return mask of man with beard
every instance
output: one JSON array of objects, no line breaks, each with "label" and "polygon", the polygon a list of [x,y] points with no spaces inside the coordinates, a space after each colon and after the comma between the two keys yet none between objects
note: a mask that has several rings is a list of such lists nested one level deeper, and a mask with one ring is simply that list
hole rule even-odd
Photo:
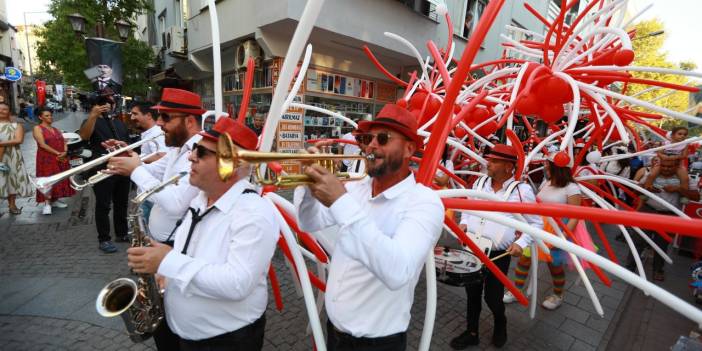
[{"label": "man with beard", "polygon": [[339,227],[338,240],[330,250],[332,259],[329,268],[325,304],[328,317],[327,350],[405,350],[407,341],[407,331],[414,291],[425,259],[436,243],[441,232],[444,209],[439,197],[430,189],[416,182],[409,165],[411,156],[422,144],[422,139],[417,134],[417,123],[415,117],[405,109],[390,103],[380,111],[374,121],[359,122],[356,138],[369,159],[366,170],[369,176],[359,181],[344,184],[333,174],[319,165],[306,166],[305,173],[315,181],[307,187],[298,187],[295,191],[295,204],[298,210],[298,222],[304,231],[316,231],[335,225]]},{"label": "man with beard", "polygon": [[[128,197],[130,185],[129,178],[121,176],[112,176],[92,186],[95,196],[95,221],[98,234],[99,248],[103,253],[112,253],[117,252],[116,246],[112,243],[110,233],[110,223],[109,214],[112,206],[112,214],[116,240],[122,242],[128,242],[128,228],[127,219]],[[114,101],[110,93],[106,91],[101,93],[100,97],[93,102],[88,117],[83,123],[79,131],[82,140],[88,140],[93,158],[108,153],[102,142],[110,140],[115,140],[125,145],[128,140],[128,131],[126,125],[112,114],[114,107]]]},{"label": "man with beard", "polygon": [[157,122],[158,116],[155,110],[151,108],[153,103],[142,101],[133,103],[130,112],[130,118],[142,132],[140,136],[141,140],[152,139],[155,141],[141,145],[140,150],[140,157],[144,157],[148,155],[152,155],[147,159],[143,159],[144,163],[151,163],[163,157],[168,150],[165,144],[165,136],[155,137],[159,134],[163,132],[160,125]]},{"label": "man with beard", "polygon": [[[159,112],[157,123],[165,133],[165,144],[171,148],[164,157],[150,164],[142,164],[138,154],[132,153],[126,157],[113,157],[108,164],[108,172],[130,176],[141,192],[151,189],[181,172],[189,172],[191,168],[189,157],[194,144],[200,141],[201,116],[205,111],[202,107],[200,96],[194,93],[180,89],[164,88],[161,102],[151,108]],[[173,234],[177,228],[177,224],[186,212],[191,201],[200,191],[191,185],[186,174],[180,181],[149,197],[153,203],[148,222],[151,238],[172,247],[175,239]],[[154,334],[154,339],[159,350],[179,350],[179,340],[169,328],[168,323],[164,320]]]}]

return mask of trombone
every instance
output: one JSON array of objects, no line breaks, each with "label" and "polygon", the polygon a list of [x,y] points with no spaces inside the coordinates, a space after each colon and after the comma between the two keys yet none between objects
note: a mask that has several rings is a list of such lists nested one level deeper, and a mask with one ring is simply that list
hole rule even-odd
[{"label": "trombone", "polygon": [[[72,177],[102,164],[108,161],[109,159],[126,151],[132,150],[148,142],[155,142],[155,139],[165,134],[162,132],[150,138],[139,141],[110,152],[91,161],[57,174],[46,177],[40,177],[32,180],[34,187],[43,194],[47,194],[51,191],[52,186],[66,178]],[[111,176],[108,174],[99,173],[92,177],[85,183],[79,183],[73,179],[71,179],[71,185],[75,187],[77,185],[76,190],[80,190],[88,185],[92,185]],[[90,180],[97,177],[94,182],[90,183]]]},{"label": "trombone", "polygon": [[[80,191],[86,187],[95,185],[97,183],[110,177],[115,174],[105,173],[99,170],[97,173],[90,177],[85,181],[79,181],[79,174],[75,174],[70,176],[69,180],[72,188],[78,191]],[[151,157],[160,153],[162,151],[157,151],[141,157],[139,159],[143,162]]]},{"label": "trombone", "polygon": [[[230,178],[236,168],[246,164],[259,164],[284,160],[289,161],[313,161],[319,164],[335,174],[337,178],[348,181],[356,181],[364,178],[366,174],[354,176],[347,172],[335,172],[334,161],[341,160],[360,160],[366,163],[373,160],[375,158],[373,154],[352,156],[327,153],[315,154],[304,154],[263,152],[244,150],[238,148],[233,142],[228,134],[224,133],[219,136],[217,145],[218,173],[221,179],[225,181]],[[254,182],[263,185],[273,185],[281,188],[292,187],[313,183],[310,177],[304,174],[289,174],[278,176],[273,174],[268,177],[261,175],[259,167],[256,167]],[[368,169],[367,164],[365,169]]]}]

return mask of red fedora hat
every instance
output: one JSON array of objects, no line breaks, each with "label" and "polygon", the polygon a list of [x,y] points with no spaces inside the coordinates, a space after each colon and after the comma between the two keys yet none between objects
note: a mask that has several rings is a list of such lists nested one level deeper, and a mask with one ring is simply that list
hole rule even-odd
[{"label": "red fedora hat", "polygon": [[495,144],[493,148],[483,157],[486,159],[491,159],[507,161],[516,163],[518,159],[517,153],[515,148],[511,145],[499,144]]},{"label": "red fedora hat", "polygon": [[201,115],[207,111],[202,108],[202,103],[199,95],[186,90],[171,88],[163,88],[162,97],[160,102],[151,108],[161,112],[167,113],[170,112],[179,112],[196,115]]},{"label": "red fedora hat", "polygon": [[233,119],[228,117],[220,117],[210,131],[201,131],[199,134],[205,138],[216,142],[221,134],[227,133],[234,143],[243,148],[249,150],[256,150],[258,142],[258,137],[255,132],[245,125],[241,123],[237,122]]},{"label": "red fedora hat", "polygon": [[356,129],[360,132],[366,132],[374,127],[381,126],[389,128],[399,132],[411,140],[415,141],[418,149],[422,148],[423,140],[417,133],[418,124],[415,116],[406,109],[394,104],[387,104],[379,112],[374,120],[370,121],[365,120],[358,123],[358,128]]}]

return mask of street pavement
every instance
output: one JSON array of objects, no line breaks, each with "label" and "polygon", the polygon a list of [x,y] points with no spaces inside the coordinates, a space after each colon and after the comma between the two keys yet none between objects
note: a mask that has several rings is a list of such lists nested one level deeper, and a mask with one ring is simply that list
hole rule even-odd
[{"label": "street pavement", "polygon": [[[108,282],[116,278],[129,276],[125,254],[126,244],[116,243],[120,251],[115,254],[103,254],[97,248],[97,236],[93,219],[93,191],[87,190],[70,199],[68,209],[55,209],[52,216],[43,216],[33,198],[17,201],[24,208],[21,216],[8,215],[6,202],[0,207],[0,271],[0,350],[132,350],[155,349],[152,340],[137,345],[129,341],[120,318],[104,318],[95,313],[95,299],[99,290]],[[680,335],[688,335],[695,327],[694,323],[615,278],[611,287],[606,287],[590,272],[590,278],[605,311],[604,317],[598,316],[576,274],[569,270],[564,304],[554,312],[537,307],[536,319],[529,319],[527,308],[516,304],[507,306],[508,342],[504,350],[654,350],[669,349]],[[277,252],[272,262],[280,282],[284,306],[283,311],[277,311],[270,292],[264,350],[312,350],[311,335],[307,333],[307,315],[302,298],[298,294],[290,272],[281,253]],[[465,293],[463,289],[439,284],[436,321],[430,350],[450,350],[449,341],[465,329]],[[668,278],[661,286],[686,300],[693,301],[687,286],[691,259],[673,254],[674,265],[667,268]],[[426,288],[423,275],[416,290],[408,338],[408,350],[416,350],[422,331],[426,297]],[[471,349],[491,349],[492,317],[488,308],[484,305],[480,332],[481,344]],[[85,115],[68,113],[56,118],[55,125],[67,131],[77,129]],[[28,132],[22,148],[30,175],[34,173],[34,155],[37,146]],[[539,271],[539,301],[549,294],[550,276],[544,264]],[[611,240],[619,259],[626,259],[624,243]],[[610,238],[616,236],[612,226],[604,226]],[[85,216],[81,216],[81,207],[86,208]]]}]

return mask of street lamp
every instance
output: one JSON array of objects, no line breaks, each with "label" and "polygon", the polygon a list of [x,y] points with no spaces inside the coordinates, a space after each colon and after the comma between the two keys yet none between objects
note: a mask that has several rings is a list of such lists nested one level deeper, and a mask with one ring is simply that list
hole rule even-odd
[{"label": "street lamp", "polygon": [[85,28],[86,18],[78,13],[74,13],[72,14],[67,16],[70,22],[74,32],[78,35],[85,33]]},{"label": "street lamp", "polygon": [[124,42],[126,42],[129,37],[131,30],[131,24],[121,19],[116,22],[115,23],[116,28],[117,28],[120,39]]}]

